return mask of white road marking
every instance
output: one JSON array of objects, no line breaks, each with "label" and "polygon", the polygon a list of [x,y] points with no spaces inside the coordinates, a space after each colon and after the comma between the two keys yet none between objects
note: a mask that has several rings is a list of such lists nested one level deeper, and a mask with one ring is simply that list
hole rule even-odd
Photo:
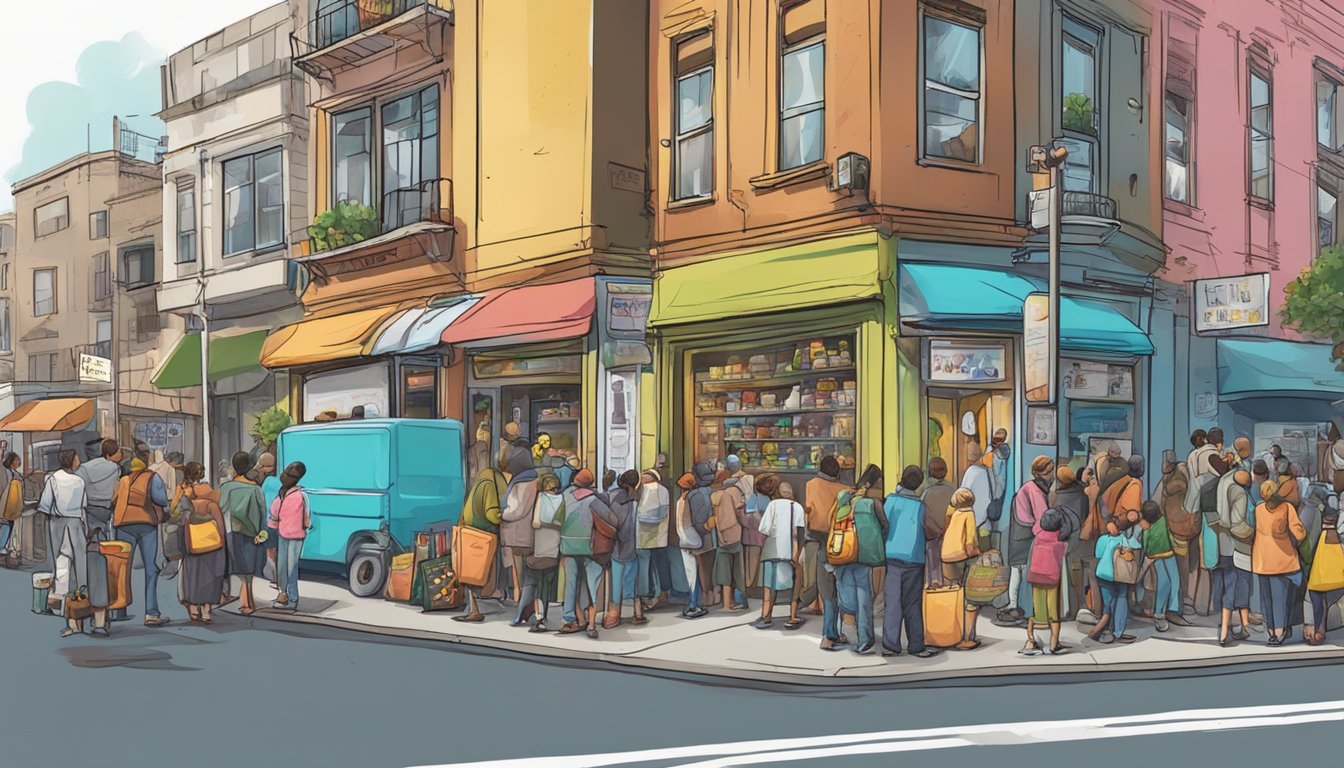
[{"label": "white road marking", "polygon": [[1208,732],[1250,728],[1277,727],[1344,720],[1344,700],[1325,702],[1215,709],[1190,710],[1117,717],[974,725],[774,740],[765,740],[597,754],[495,760],[428,766],[424,768],[589,768],[682,760],[697,761],[682,763],[678,768],[730,768],[734,766],[789,762],[844,756],[937,750],[973,746],[1027,744],[1121,738],[1198,731]]}]

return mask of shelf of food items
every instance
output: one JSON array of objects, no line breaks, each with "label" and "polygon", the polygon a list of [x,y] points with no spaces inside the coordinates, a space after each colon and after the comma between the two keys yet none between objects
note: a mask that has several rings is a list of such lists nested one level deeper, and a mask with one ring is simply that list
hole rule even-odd
[{"label": "shelf of food items", "polygon": [[857,381],[855,363],[851,353],[851,338],[814,339],[746,354],[708,354],[710,365],[697,367],[694,378],[698,457],[721,458],[735,453],[751,471],[815,472],[822,456],[831,455],[852,461],[856,428]]}]

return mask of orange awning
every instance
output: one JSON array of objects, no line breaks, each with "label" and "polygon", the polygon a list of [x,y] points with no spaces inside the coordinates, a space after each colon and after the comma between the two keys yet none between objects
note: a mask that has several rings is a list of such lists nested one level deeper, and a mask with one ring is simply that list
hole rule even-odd
[{"label": "orange awning", "polygon": [[24,403],[0,421],[0,432],[63,432],[85,425],[93,419],[95,414],[95,402],[90,398],[56,398],[55,399],[35,400]]},{"label": "orange awning", "polygon": [[444,330],[440,340],[448,344],[469,344],[487,342],[491,345],[504,345],[567,340],[585,336],[591,328],[596,298],[596,282],[594,278],[582,278],[559,283],[516,287],[486,292],[476,305]]},{"label": "orange awning", "polygon": [[283,368],[343,360],[367,355],[375,334],[386,320],[403,308],[398,304],[356,311],[333,316],[307,319],[278,329],[268,336],[260,351],[260,363],[267,368]]}]

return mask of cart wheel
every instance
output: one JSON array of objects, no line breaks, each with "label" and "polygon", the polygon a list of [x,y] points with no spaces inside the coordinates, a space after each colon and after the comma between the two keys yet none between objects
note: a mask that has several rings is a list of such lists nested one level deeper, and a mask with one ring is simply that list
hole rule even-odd
[{"label": "cart wheel", "polygon": [[356,597],[372,597],[382,593],[388,572],[387,562],[384,553],[375,551],[364,551],[356,554],[348,568],[348,581],[349,589]]}]

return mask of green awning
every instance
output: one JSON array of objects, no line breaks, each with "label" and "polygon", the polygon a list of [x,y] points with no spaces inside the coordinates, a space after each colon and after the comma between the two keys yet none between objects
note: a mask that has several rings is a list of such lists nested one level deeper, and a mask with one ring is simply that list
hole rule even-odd
[{"label": "green awning", "polygon": [[[209,378],[212,383],[237,375],[262,369],[259,359],[261,349],[268,333],[265,329],[232,335],[212,335],[209,347]],[[189,333],[178,342],[153,378],[153,385],[160,389],[170,389],[201,386],[200,372],[201,342],[199,333]]]}]

